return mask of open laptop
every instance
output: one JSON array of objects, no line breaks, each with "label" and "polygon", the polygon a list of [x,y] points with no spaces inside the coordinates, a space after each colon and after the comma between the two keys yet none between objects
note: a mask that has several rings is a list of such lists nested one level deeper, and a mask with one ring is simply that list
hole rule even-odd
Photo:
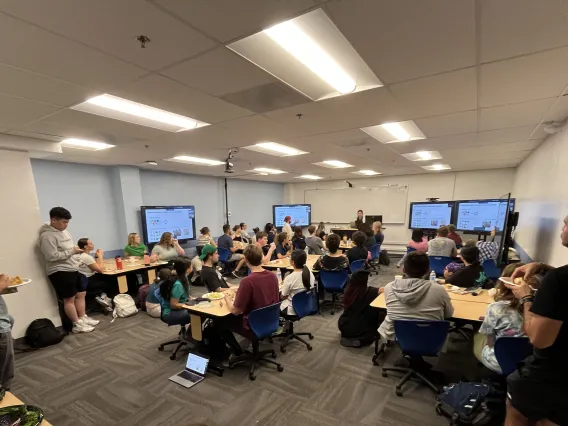
[{"label": "open laptop", "polygon": [[185,370],[169,378],[170,380],[179,384],[187,388],[189,388],[204,380],[207,368],[210,359],[193,353],[189,353]]}]

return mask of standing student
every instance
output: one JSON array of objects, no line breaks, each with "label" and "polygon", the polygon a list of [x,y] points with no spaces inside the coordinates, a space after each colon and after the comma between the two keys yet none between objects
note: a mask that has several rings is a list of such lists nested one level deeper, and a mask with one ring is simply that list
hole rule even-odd
[{"label": "standing student", "polygon": [[136,233],[130,233],[128,236],[128,244],[124,248],[124,257],[128,257],[132,256],[137,257],[143,257],[148,251],[147,247],[142,243],[140,236]]},{"label": "standing student", "polygon": [[72,217],[69,211],[62,207],[55,207],[50,210],[50,223],[42,226],[40,230],[39,247],[46,261],[46,269],[48,277],[55,290],[57,297],[63,300],[65,314],[73,324],[72,332],[76,333],[91,332],[95,328],[81,319],[85,316],[85,297],[86,293],[78,270],[80,257],[76,256],[84,251],[77,246],[74,246],[72,237],[67,230],[68,224]]},{"label": "standing student", "polygon": [[214,266],[219,260],[219,256],[217,252],[217,248],[211,245],[205,245],[199,257],[203,264],[201,271],[201,282],[207,287],[210,292],[221,292],[229,290],[229,286],[220,273]]},{"label": "standing student", "polygon": [[382,231],[382,222],[378,221],[377,221],[372,224],[372,230],[374,234],[375,244],[381,246],[384,240],[384,235]]},{"label": "standing student", "polygon": [[291,220],[291,216],[286,216],[284,219],[283,227],[282,228],[282,232],[285,232],[288,236],[290,239],[292,235],[292,229],[290,224]]},{"label": "standing student", "polygon": [[297,226],[295,227],[294,228],[294,233],[292,239],[292,244],[294,249],[298,249],[303,250],[306,248],[306,239],[303,234],[302,228],[298,226]]},{"label": "standing student", "polygon": [[347,257],[350,264],[357,260],[367,260],[368,255],[368,251],[364,244],[367,238],[365,234],[360,231],[356,231],[358,232],[354,232],[352,239],[354,246],[347,251]]},{"label": "standing student", "polygon": [[197,246],[204,246],[208,244],[216,246],[214,239],[211,235],[210,230],[208,227],[204,227],[200,229],[200,234]]},{"label": "standing student", "polygon": [[256,233],[256,241],[255,245],[260,248],[263,254],[262,264],[267,264],[271,261],[274,251],[276,247],[275,243],[273,242],[268,246],[268,237],[266,232],[261,231]]},{"label": "standing student", "polygon": [[[416,251],[421,251],[428,252],[428,241],[426,237],[424,237],[422,229],[413,229],[412,232],[411,239],[407,246],[414,249]],[[406,255],[396,264],[398,269],[404,262]]]},{"label": "standing student", "polygon": [[296,315],[292,305],[292,298],[298,293],[315,288],[315,278],[313,274],[306,265],[307,259],[307,255],[304,250],[297,249],[292,252],[290,261],[291,265],[294,269],[284,280],[280,289],[281,311],[281,315]]},{"label": "standing student", "polygon": [[453,273],[447,270],[444,271],[445,280],[446,284],[450,284],[464,288],[476,287],[480,288],[484,286],[488,279],[487,278],[483,268],[479,261],[479,249],[474,246],[464,246],[461,251],[460,256],[465,266]]},{"label": "standing student", "polygon": [[164,232],[161,237],[159,243],[154,246],[152,250],[152,254],[156,256],[163,261],[170,261],[175,260],[179,256],[183,256],[185,253],[183,248],[181,247],[176,239],[174,239],[173,234],[169,232]]},{"label": "standing student", "polygon": [[364,223],[364,215],[363,210],[358,210],[357,212],[357,216],[355,222],[355,228],[359,229],[359,226]]},{"label": "standing student", "polygon": [[158,275],[154,282],[149,287],[145,304],[146,310],[149,316],[156,318],[161,318],[161,307],[160,302],[154,293],[160,288],[160,286],[163,282],[171,278],[172,271],[170,268],[164,267],[158,273]]},{"label": "standing student", "polygon": [[456,245],[462,245],[462,240],[461,236],[456,233],[457,229],[455,225],[451,224],[447,226],[449,231],[448,236],[448,238],[452,240]]},{"label": "standing student", "polygon": [[182,306],[188,301],[190,288],[187,277],[191,272],[191,264],[188,258],[184,257],[178,257],[174,262],[174,268],[175,274],[172,274],[169,279],[160,284],[160,296],[163,300],[162,305],[162,320],[170,325],[187,325],[190,321],[189,311]]},{"label": "standing student", "polygon": [[454,241],[448,238],[449,230],[447,226],[443,226],[438,229],[436,238],[433,239],[428,242],[428,256],[434,256],[457,257],[457,250]]},{"label": "standing student", "polygon": [[242,253],[238,253],[238,248],[234,247],[233,239],[231,237],[231,229],[230,225],[226,224],[223,227],[223,235],[218,238],[218,247],[228,250],[231,253],[228,262],[238,262],[235,268],[231,274],[236,278],[240,278],[238,272],[245,263],[244,257]]},{"label": "standing student", "polygon": [[313,224],[308,227],[309,236],[305,240],[311,254],[321,255],[324,248],[324,245],[322,239],[316,235],[316,228]]},{"label": "standing student", "polygon": [[[14,322],[13,316],[9,315],[7,306],[2,296],[0,296],[0,384],[1,388],[8,391],[11,387],[11,383],[14,376],[14,351],[13,340],[11,332]],[[10,277],[0,272],[0,294],[4,292],[8,287],[11,281]]]}]

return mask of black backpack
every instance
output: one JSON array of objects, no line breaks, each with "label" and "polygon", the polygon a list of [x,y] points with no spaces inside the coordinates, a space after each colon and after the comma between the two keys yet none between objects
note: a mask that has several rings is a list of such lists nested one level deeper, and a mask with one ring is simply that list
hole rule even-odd
[{"label": "black backpack", "polygon": [[467,382],[462,382],[445,386],[443,392],[437,396],[436,412],[440,415],[450,418],[450,425],[487,425],[495,414],[491,407],[493,400],[500,399],[497,394],[498,393],[491,385],[483,383]]},{"label": "black backpack", "polygon": [[42,348],[57,344],[61,342],[65,336],[64,334],[57,330],[55,326],[51,320],[44,318],[40,319],[37,319],[31,322],[26,331],[25,338],[27,344],[33,348]]},{"label": "black backpack", "polygon": [[390,258],[388,254],[387,250],[381,250],[379,254],[379,262],[381,265],[388,266],[390,265]]}]

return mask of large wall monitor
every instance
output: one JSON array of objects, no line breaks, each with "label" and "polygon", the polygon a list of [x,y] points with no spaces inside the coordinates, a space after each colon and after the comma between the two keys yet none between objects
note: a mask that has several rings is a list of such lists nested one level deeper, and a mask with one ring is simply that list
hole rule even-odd
[{"label": "large wall monitor", "polygon": [[282,227],[284,223],[284,219],[287,215],[291,217],[291,227],[298,226],[309,226],[311,222],[311,204],[295,204],[293,205],[273,205],[273,215],[274,225],[277,227]]},{"label": "large wall monitor", "polygon": [[410,204],[409,229],[437,229],[441,226],[450,224],[453,216],[454,205],[454,201],[443,201],[439,202],[414,202]]},{"label": "large wall monitor", "polygon": [[456,225],[459,231],[489,232],[495,227],[498,232],[503,230],[506,215],[514,210],[514,206],[515,200],[497,199],[485,199],[483,200],[465,200],[456,202]]},{"label": "large wall monitor", "polygon": [[195,206],[141,206],[141,213],[144,236],[144,240],[146,244],[153,244],[159,242],[161,235],[165,232],[171,232],[178,241],[183,242],[196,239],[195,224]]}]

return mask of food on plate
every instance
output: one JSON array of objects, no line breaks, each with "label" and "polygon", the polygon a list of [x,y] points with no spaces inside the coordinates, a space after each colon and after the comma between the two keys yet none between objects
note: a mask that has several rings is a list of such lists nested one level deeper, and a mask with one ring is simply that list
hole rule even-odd
[{"label": "food on plate", "polygon": [[222,293],[216,292],[211,292],[203,295],[203,297],[212,300],[219,300],[224,298],[224,296]]},{"label": "food on plate", "polygon": [[16,276],[12,278],[11,277],[10,284],[15,285],[24,283],[23,282],[23,280],[18,276]]},{"label": "food on plate", "polygon": [[519,285],[523,283],[523,279],[521,278],[515,278],[514,281],[515,284],[519,284]]}]

